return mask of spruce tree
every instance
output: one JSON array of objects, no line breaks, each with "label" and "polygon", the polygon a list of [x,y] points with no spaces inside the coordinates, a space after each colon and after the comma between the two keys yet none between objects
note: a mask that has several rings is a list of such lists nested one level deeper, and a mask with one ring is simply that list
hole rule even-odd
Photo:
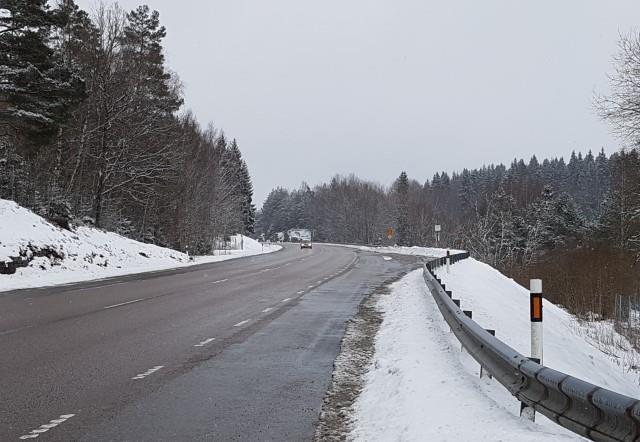
[{"label": "spruce tree", "polygon": [[27,153],[34,153],[37,148],[49,142],[58,132],[60,125],[66,121],[70,112],[84,96],[84,83],[61,59],[51,47],[51,41],[54,30],[64,27],[66,16],[60,11],[52,11],[45,0],[3,0],[2,8],[7,12],[0,16],[0,27],[2,31],[0,40],[0,136],[11,138],[22,146]]},{"label": "spruce tree", "polygon": [[408,196],[409,184],[408,178],[406,172],[403,171],[400,175],[396,183],[397,199],[397,216],[396,220],[397,224],[397,243],[401,246],[406,246],[410,245],[410,238],[408,214],[409,208]]}]

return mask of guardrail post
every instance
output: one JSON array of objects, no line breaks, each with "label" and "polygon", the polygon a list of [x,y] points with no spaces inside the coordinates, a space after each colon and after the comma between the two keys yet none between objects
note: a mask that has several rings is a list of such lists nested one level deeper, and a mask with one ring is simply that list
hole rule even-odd
[{"label": "guardrail post", "polygon": [[451,257],[450,256],[450,250],[447,250],[446,253],[446,271],[448,275],[450,272]]},{"label": "guardrail post", "polygon": [[[495,330],[493,329],[485,329],[488,333],[495,337]],[[484,370],[482,364],[480,367],[480,378],[483,378],[484,376]],[[492,376],[489,372],[487,375],[489,379],[492,379]]]}]

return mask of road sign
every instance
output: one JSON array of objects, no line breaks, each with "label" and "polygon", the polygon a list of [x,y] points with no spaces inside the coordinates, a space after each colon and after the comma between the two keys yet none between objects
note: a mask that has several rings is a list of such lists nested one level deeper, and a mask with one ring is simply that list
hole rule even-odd
[{"label": "road sign", "polygon": [[394,229],[391,227],[390,226],[387,230],[387,238],[390,239],[393,237],[394,233]]},{"label": "road sign", "polygon": [[440,232],[441,230],[441,225],[437,224],[436,224],[434,228],[435,232]]}]

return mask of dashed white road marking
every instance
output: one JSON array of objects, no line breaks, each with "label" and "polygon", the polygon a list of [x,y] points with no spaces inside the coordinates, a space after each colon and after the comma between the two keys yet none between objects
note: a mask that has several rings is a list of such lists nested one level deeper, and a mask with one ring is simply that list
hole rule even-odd
[{"label": "dashed white road marking", "polygon": [[392,260],[392,257],[388,256],[383,256],[383,260],[387,261]]},{"label": "dashed white road marking", "polygon": [[303,294],[306,292],[303,290],[301,290],[296,293],[298,294]]},{"label": "dashed white road marking", "polygon": [[309,285],[308,288],[312,288],[315,286],[313,285]]},{"label": "dashed white road marking", "polygon": [[150,369],[143,373],[137,375],[131,378],[131,379],[136,380],[143,379],[163,368],[165,367],[161,365],[160,366],[156,366]]},{"label": "dashed white road marking", "polygon": [[263,273],[274,269],[270,268],[266,268],[261,270],[260,269],[260,273]]},{"label": "dashed white road marking", "polygon": [[102,308],[104,309],[110,309],[118,307],[135,303],[140,302],[145,300],[147,298],[140,298],[142,299],[138,299],[130,301],[112,305]]},{"label": "dashed white road marking", "polygon": [[271,311],[272,310],[274,309],[271,307],[269,307],[264,309],[263,308],[262,313],[267,313]]},{"label": "dashed white road marking", "polygon": [[286,298],[281,301],[281,302],[285,303],[291,300],[291,298]]},{"label": "dashed white road marking", "polygon": [[209,338],[207,339],[206,339],[197,344],[194,345],[194,347],[202,347],[214,341],[216,339],[214,338]]},{"label": "dashed white road marking", "polygon": [[224,279],[218,280],[212,282],[211,284],[217,284],[222,283],[228,281],[228,278]]},{"label": "dashed white road marking", "polygon": [[234,325],[234,327],[239,327],[244,325],[250,322],[250,319],[246,319],[248,320],[244,320]]},{"label": "dashed white road marking", "polygon": [[42,425],[38,428],[33,430],[28,434],[19,437],[20,440],[36,439],[41,434],[45,433],[51,429],[56,427],[71,418],[75,416],[74,414],[66,414],[61,416],[57,419],[52,419],[49,423]]}]

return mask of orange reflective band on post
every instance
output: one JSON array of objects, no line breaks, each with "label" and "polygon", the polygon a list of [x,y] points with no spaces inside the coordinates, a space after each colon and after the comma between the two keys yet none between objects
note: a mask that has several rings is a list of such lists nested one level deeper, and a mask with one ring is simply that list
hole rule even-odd
[{"label": "orange reflective band on post", "polygon": [[543,311],[542,302],[542,294],[531,294],[530,299],[530,310],[531,322],[542,322],[542,309]]}]

